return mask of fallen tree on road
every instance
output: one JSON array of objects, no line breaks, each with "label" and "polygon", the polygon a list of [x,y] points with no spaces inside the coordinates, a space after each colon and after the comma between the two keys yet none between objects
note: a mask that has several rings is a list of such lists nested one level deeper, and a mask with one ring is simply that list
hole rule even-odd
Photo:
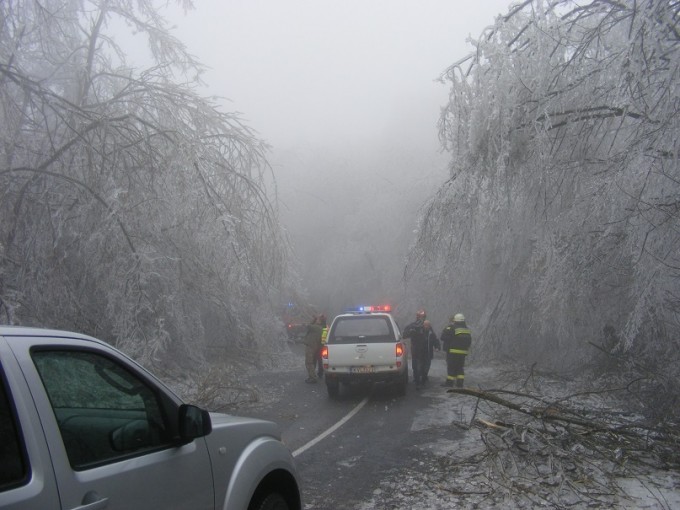
[{"label": "fallen tree on road", "polygon": [[654,508],[672,508],[674,503],[667,501],[668,491],[674,492],[680,473],[680,431],[675,423],[650,423],[648,418],[624,408],[616,396],[627,387],[604,388],[558,395],[545,379],[534,390],[461,388],[447,390],[451,398],[471,397],[475,400],[461,399],[461,406],[468,409],[465,422],[453,422],[453,426],[480,433],[481,444],[464,448],[439,461],[448,481],[442,480],[442,489],[451,494],[460,494],[473,484],[485,493],[484,497],[468,495],[465,499],[475,497],[475,503],[491,507],[509,504],[514,506],[531,505],[607,507],[638,505],[645,500]]}]

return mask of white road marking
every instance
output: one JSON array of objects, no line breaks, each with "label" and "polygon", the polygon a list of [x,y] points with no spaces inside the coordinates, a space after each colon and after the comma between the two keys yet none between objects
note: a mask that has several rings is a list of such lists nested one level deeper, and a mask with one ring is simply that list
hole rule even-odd
[{"label": "white road marking", "polygon": [[356,414],[357,414],[362,407],[368,402],[370,396],[366,396],[363,400],[352,409],[348,414],[328,429],[292,453],[293,457],[296,457],[322,440],[326,437],[334,432]]}]

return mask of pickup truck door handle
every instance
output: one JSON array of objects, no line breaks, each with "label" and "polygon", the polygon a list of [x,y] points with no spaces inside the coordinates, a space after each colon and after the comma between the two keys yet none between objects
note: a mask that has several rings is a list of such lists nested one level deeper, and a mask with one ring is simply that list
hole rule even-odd
[{"label": "pickup truck door handle", "polygon": [[72,510],[100,510],[104,509],[108,507],[108,498],[103,498],[95,491],[90,491],[85,494],[82,500],[81,505],[73,508]]}]

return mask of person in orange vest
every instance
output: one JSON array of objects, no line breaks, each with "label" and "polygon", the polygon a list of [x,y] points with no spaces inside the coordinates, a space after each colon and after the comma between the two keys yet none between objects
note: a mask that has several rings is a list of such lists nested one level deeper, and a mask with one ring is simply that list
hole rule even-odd
[{"label": "person in orange vest", "polygon": [[461,313],[457,313],[448,319],[450,322],[443,331],[440,337],[443,349],[446,354],[447,368],[447,380],[441,385],[447,387],[451,387],[455,386],[461,388],[464,386],[464,364],[471,345],[471,333],[466,324],[464,315]]}]

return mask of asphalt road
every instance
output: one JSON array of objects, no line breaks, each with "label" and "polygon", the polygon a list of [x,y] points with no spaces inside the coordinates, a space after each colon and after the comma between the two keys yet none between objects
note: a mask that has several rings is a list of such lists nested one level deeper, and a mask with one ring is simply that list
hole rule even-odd
[{"label": "asphalt road", "polygon": [[[445,361],[440,357],[433,360],[429,386],[418,392],[411,382],[405,397],[398,397],[391,388],[378,385],[344,391],[339,400],[328,399],[325,384],[306,384],[302,348],[295,346],[288,368],[260,373],[254,379],[262,397],[259,404],[238,410],[238,414],[273,420],[281,426],[283,440],[294,454],[302,482],[303,499],[307,510],[372,510],[376,509],[455,510],[462,508],[532,508],[537,506],[574,507],[575,501],[599,508],[677,508],[677,481],[665,471],[650,471],[649,476],[632,478],[622,470],[618,476],[611,472],[611,463],[591,454],[585,454],[582,463],[593,476],[585,486],[581,478],[556,496],[554,478],[541,475],[555,469],[560,477],[560,461],[553,465],[551,453],[525,458],[517,457],[518,464],[507,465],[500,461],[514,457],[502,455],[503,448],[488,448],[488,441],[500,440],[498,435],[485,436],[476,424],[476,418],[493,419],[504,412],[474,397],[447,392],[440,385],[445,376]],[[466,386],[483,389],[506,387],[510,376],[497,366],[474,366],[466,366]],[[554,387],[562,389],[563,382],[554,381]],[[608,483],[603,473],[613,477]],[[591,489],[598,497],[588,496]],[[545,389],[553,384],[547,379]],[[567,503],[552,505],[555,500]]]},{"label": "asphalt road", "polygon": [[[242,414],[272,420],[280,425],[284,441],[294,454],[302,480],[305,508],[323,510],[371,508],[387,479],[393,481],[387,485],[399,487],[401,478],[405,482],[433,462],[435,450],[454,448],[461,435],[460,429],[450,424],[460,411],[442,386],[446,371],[443,358],[434,358],[430,372],[430,383],[418,392],[411,381],[406,396],[400,398],[392,387],[384,385],[344,388],[338,401],[328,398],[324,382],[305,384],[304,356],[299,346],[293,346],[300,365],[279,371],[261,374],[268,397],[258,406],[238,411]],[[418,490],[412,482],[410,492]]]}]

